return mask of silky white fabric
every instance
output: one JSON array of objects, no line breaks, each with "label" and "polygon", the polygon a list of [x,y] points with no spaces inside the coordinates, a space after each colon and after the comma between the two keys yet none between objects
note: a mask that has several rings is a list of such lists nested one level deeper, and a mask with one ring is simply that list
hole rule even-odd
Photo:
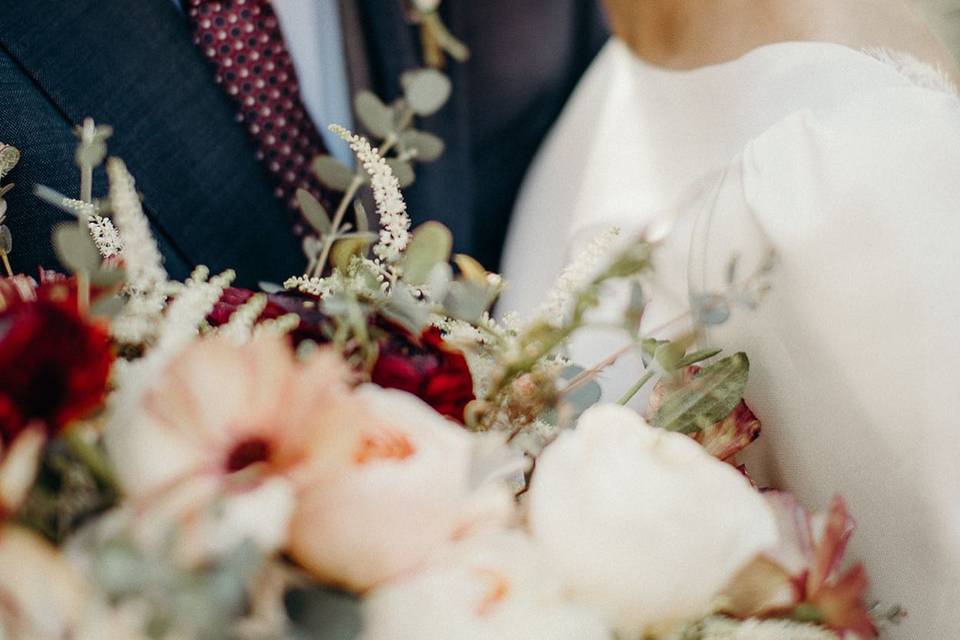
[{"label": "silky white fabric", "polygon": [[[658,255],[654,299],[645,320],[648,330],[688,308],[688,293],[722,290],[724,266],[735,251],[745,275],[772,246],[780,257],[771,293],[757,312],[737,311],[728,323],[710,332],[707,342],[750,354],[752,369],[746,398],[763,422],[765,431],[749,463],[762,480],[793,491],[810,507],[824,508],[833,494],[842,493],[860,524],[848,556],[867,563],[875,599],[908,607],[911,617],[888,636],[895,639],[950,638],[960,635],[960,221],[960,98],[935,71],[899,55],[871,55],[836,44],[791,42],[764,46],[733,62],[687,71],[667,71],[637,59],[616,39],[607,46],[581,84],[527,179],[507,246],[504,275],[513,283],[499,309],[532,313],[573,249],[605,226],[616,223],[628,234],[668,215],[675,228]],[[571,355],[584,365],[596,362],[625,342],[617,333],[593,331],[578,339]],[[627,358],[602,380],[608,399],[615,399],[639,376],[640,363]],[[625,300],[621,292],[609,291],[602,313],[613,313]]]}]

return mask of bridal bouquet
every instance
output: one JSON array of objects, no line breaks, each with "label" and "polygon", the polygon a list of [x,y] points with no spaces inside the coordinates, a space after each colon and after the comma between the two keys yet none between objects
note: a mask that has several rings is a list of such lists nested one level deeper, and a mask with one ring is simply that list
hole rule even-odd
[{"label": "bridal bouquet", "polygon": [[[322,156],[313,165],[324,184],[345,194],[333,215],[305,191],[298,195],[303,215],[314,232],[304,240],[308,272],[257,292],[230,287],[234,275],[197,268],[184,283],[169,280],[128,169],[105,151],[110,129],[87,121],[78,131],[79,200],[40,188],[38,195],[74,213],[78,221],[56,228],[53,241],[70,273],[8,274],[0,292],[0,638],[235,639],[327,638],[708,639],[867,639],[900,612],[878,613],[866,602],[866,571],[842,559],[855,526],[840,497],[814,514],[787,493],[757,489],[736,456],[760,435],[760,423],[742,399],[750,365],[745,355],[693,350],[698,333],[668,337],[640,332],[647,281],[663,228],[624,240],[615,229],[602,234],[565,270],[536,317],[494,319],[489,312],[505,283],[466,255],[451,256],[451,233],[436,222],[412,230],[400,186],[414,179],[414,166],[442,154],[443,141],[411,124],[444,104],[450,85],[437,70],[408,74],[403,99],[388,106],[369,93],[357,99],[358,118],[378,143],[335,127],[356,153],[359,171]],[[602,404],[596,376],[621,353],[583,369],[563,355],[571,336],[587,325],[604,289],[625,282],[632,292],[621,326],[647,370],[620,403]],[[728,290],[697,298],[690,311],[697,325],[724,322],[732,307],[758,304],[770,264],[742,279],[731,262]],[[90,175],[104,161],[111,188],[99,201],[92,198]],[[624,406],[644,389],[651,399],[644,415]],[[376,209],[374,224],[358,196],[369,191]],[[4,260],[14,241],[3,226],[0,249]]]}]

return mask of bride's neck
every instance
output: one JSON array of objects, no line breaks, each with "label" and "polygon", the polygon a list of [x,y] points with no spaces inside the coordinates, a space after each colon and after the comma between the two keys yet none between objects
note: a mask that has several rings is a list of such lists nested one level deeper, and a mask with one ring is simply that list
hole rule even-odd
[{"label": "bride's neck", "polygon": [[773,0],[630,0],[608,0],[612,25],[617,35],[629,44],[640,57],[656,65],[672,68],[690,68],[733,59],[754,48],[778,40],[801,39],[802,34],[794,33],[779,9],[780,2]]},{"label": "bride's neck", "polygon": [[613,29],[640,57],[653,64],[669,68],[686,69],[733,60],[762,45],[785,41],[800,40],[830,41],[856,48],[883,47],[905,51],[952,71],[956,69],[954,61],[944,47],[936,40],[916,13],[898,0],[606,0]]}]

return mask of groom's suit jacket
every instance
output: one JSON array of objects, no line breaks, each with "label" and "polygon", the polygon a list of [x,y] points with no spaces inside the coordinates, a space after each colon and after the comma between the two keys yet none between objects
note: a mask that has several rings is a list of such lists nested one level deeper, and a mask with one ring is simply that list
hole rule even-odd
[{"label": "groom's suit jacket", "polygon": [[[33,184],[43,184],[75,197],[78,187],[72,128],[86,116],[115,127],[109,153],[122,157],[134,175],[170,273],[181,278],[196,264],[206,264],[214,270],[236,267],[244,284],[262,279],[278,281],[303,269],[303,257],[282,203],[273,197],[271,184],[244,129],[235,121],[233,108],[192,40],[187,23],[169,0],[0,0],[0,141],[20,147],[24,158],[7,179],[18,186],[8,195],[8,224],[14,235],[13,263],[18,271],[33,272],[37,265],[57,266],[50,242],[51,227],[68,216],[32,196]],[[497,264],[512,204],[527,166],[577,80],[606,37],[595,0],[449,0],[442,6],[449,26],[473,48],[471,62],[449,68],[455,86],[452,101],[439,113],[420,125],[445,137],[449,149],[437,163],[422,167],[407,199],[415,222],[434,218],[450,226],[458,240],[457,249],[475,254],[491,268]],[[418,32],[406,20],[402,0],[355,0],[364,33],[344,35],[349,43],[362,36],[370,87],[388,100],[398,94],[398,77],[404,70],[421,65]],[[94,194],[106,193],[105,175],[97,171]]]}]

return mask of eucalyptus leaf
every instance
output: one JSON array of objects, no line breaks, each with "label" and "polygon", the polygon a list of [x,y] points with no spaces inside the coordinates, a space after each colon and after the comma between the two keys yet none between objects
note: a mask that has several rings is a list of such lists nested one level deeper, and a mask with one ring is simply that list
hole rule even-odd
[{"label": "eucalyptus leaf", "polygon": [[106,269],[99,266],[89,272],[90,282],[95,286],[107,288],[122,284],[125,280],[126,275],[124,270],[119,268],[112,268]]},{"label": "eucalyptus leaf", "polygon": [[125,305],[125,301],[123,297],[118,295],[112,295],[100,298],[91,306],[91,313],[94,315],[109,318],[113,318],[122,311]]},{"label": "eucalyptus leaf", "polygon": [[285,291],[284,287],[281,285],[276,283],[265,281],[259,281],[258,286],[260,290],[268,294],[281,293]]},{"label": "eucalyptus leaf", "polygon": [[320,155],[315,158],[311,165],[312,170],[324,186],[332,190],[343,192],[349,188],[354,179],[355,175],[354,170],[330,155]]},{"label": "eucalyptus leaf", "polygon": [[647,301],[646,295],[642,285],[638,282],[632,282],[629,302],[624,315],[624,320],[626,328],[632,335],[639,333],[641,323],[646,309]]},{"label": "eucalyptus leaf", "polygon": [[12,252],[13,244],[12,235],[9,229],[6,225],[0,225],[0,251],[8,254]]},{"label": "eucalyptus leaf", "polygon": [[369,91],[360,91],[354,99],[355,110],[360,121],[370,134],[383,139],[387,137],[394,131],[394,114],[392,109],[384,104],[376,95]]},{"label": "eucalyptus leaf", "polygon": [[401,83],[404,88],[406,99],[410,107],[420,116],[429,116],[436,112],[446,103],[450,96],[452,87],[449,79],[439,71],[432,69],[421,69],[404,73],[401,78]]},{"label": "eucalyptus leaf", "polygon": [[430,310],[415,297],[412,289],[403,283],[398,283],[391,290],[390,296],[382,310],[386,318],[399,324],[409,331],[412,335],[419,336],[430,322]]},{"label": "eucalyptus leaf", "polygon": [[477,260],[466,254],[458,254],[454,257],[454,261],[464,278],[478,285],[483,286],[487,284],[487,271]]},{"label": "eucalyptus leaf", "polygon": [[359,599],[349,594],[322,587],[311,587],[292,590],[285,595],[284,602],[287,614],[294,626],[304,637],[313,640],[351,640],[360,636],[362,619]]},{"label": "eucalyptus leaf", "polygon": [[92,239],[86,230],[75,224],[61,224],[54,229],[53,236],[53,242],[58,256],[62,263],[75,273],[81,271],[93,271],[98,269],[101,263],[101,257]]},{"label": "eucalyptus leaf", "polygon": [[711,358],[722,352],[722,348],[709,348],[707,349],[699,350],[685,356],[678,364],[678,368],[684,368]]},{"label": "eucalyptus leaf", "polygon": [[703,369],[688,382],[678,389],[669,393],[652,420],[654,426],[671,431],[690,434],[701,430],[727,417],[741,401],[749,374],[749,361],[745,353],[738,353],[713,363]]},{"label": "eucalyptus leaf", "polygon": [[435,301],[443,300],[446,296],[453,281],[453,270],[449,263],[442,262],[437,264],[432,268],[425,284],[431,299]]},{"label": "eucalyptus leaf", "polygon": [[440,223],[431,221],[423,224],[414,231],[412,238],[405,251],[402,264],[403,280],[409,284],[416,286],[424,284],[427,280],[433,268],[438,264],[447,262],[450,258],[453,242],[453,238],[450,230]]},{"label": "eucalyptus leaf", "polygon": [[497,295],[497,290],[487,285],[480,285],[472,281],[466,280],[453,282],[450,287],[446,297],[443,302],[446,311],[453,317],[467,322],[474,323],[481,319],[483,313],[489,309]]},{"label": "eucalyptus leaf", "polygon": [[415,180],[415,173],[412,166],[409,162],[395,158],[389,158],[386,162],[390,167],[394,175],[397,179],[401,189],[409,187]]},{"label": "eucalyptus leaf", "polygon": [[75,157],[75,161],[78,167],[92,167],[99,166],[105,158],[107,153],[107,148],[105,143],[101,140],[96,140],[90,143],[83,143],[78,145]]},{"label": "eucalyptus leaf", "polygon": [[691,300],[691,306],[694,317],[697,322],[708,325],[719,325],[725,323],[729,318],[731,312],[729,302],[722,296],[715,294],[702,294],[693,296]]},{"label": "eucalyptus leaf", "polygon": [[[571,422],[575,422],[586,410],[600,402],[602,395],[602,389],[595,379],[589,379],[563,395],[562,402],[569,413],[568,417]],[[567,366],[561,374],[560,379],[568,383],[584,372],[584,368],[577,366]]]},{"label": "eucalyptus leaf", "polygon": [[345,270],[354,256],[360,255],[370,242],[367,238],[354,236],[355,237],[348,237],[344,236],[333,244],[330,253],[330,261],[333,266],[338,269]]},{"label": "eucalyptus leaf", "polygon": [[332,230],[332,224],[329,216],[326,210],[320,202],[311,193],[306,190],[301,188],[296,191],[296,197],[299,208],[304,217],[307,221],[315,230],[324,235],[330,234]]},{"label": "eucalyptus leaf", "polygon": [[369,231],[370,229],[369,219],[364,206],[360,200],[356,200],[354,203],[354,210],[355,220],[358,231],[363,232]]},{"label": "eucalyptus leaf", "polygon": [[404,132],[400,135],[400,144],[406,149],[413,152],[413,158],[420,162],[432,162],[438,159],[443,153],[445,149],[445,143],[441,138],[433,134],[421,131],[411,129]]}]

